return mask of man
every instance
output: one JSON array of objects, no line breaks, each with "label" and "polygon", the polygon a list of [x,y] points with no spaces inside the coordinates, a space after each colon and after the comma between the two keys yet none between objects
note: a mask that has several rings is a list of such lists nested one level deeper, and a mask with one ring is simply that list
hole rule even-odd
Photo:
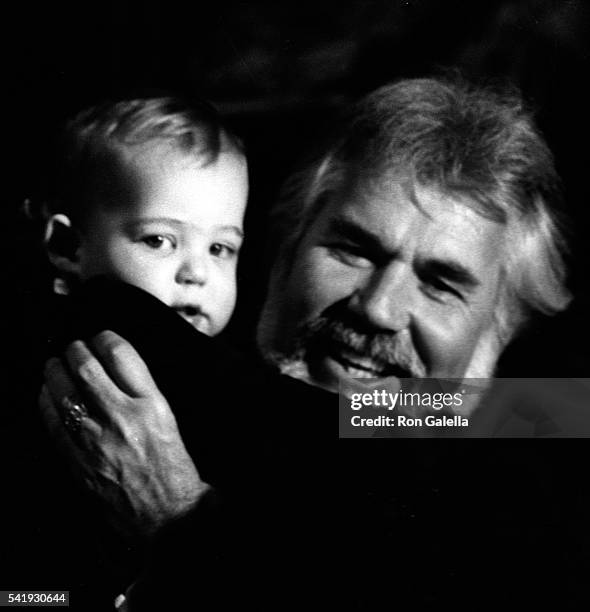
[{"label": "man", "polygon": [[[550,153],[518,98],[439,79],[403,80],[373,92],[355,106],[323,154],[290,181],[272,216],[278,249],[259,326],[259,343],[263,357],[283,373],[332,391],[353,378],[452,377],[490,377],[500,354],[533,312],[552,314],[565,308],[570,298],[564,286],[563,239],[560,231],[558,182]],[[175,518],[200,508],[208,494],[185,450],[169,408],[136,352],[122,339],[106,331],[89,344],[78,342],[68,347],[67,358],[73,378],[56,359],[50,363],[42,405],[51,432],[83,474],[83,481],[108,505],[115,506],[124,491],[126,518],[151,532]],[[62,425],[63,397],[75,395],[80,382],[90,411],[80,419],[84,436],[73,436]],[[413,449],[387,449],[387,455],[412,466]],[[414,491],[414,477],[395,473],[396,486]],[[364,513],[363,498],[349,493],[347,507]],[[339,469],[356,473],[361,457],[347,463],[341,455]],[[129,458],[151,456],[158,447],[164,449],[157,460],[142,464]],[[352,492],[359,479],[352,478],[345,489]],[[111,429],[124,435],[103,435]]]},{"label": "man", "polygon": [[273,212],[279,245],[266,302],[260,319],[259,338],[262,353],[286,372],[335,391],[343,379],[399,377],[490,377],[501,352],[535,310],[549,315],[564,309],[570,299],[564,286],[563,239],[559,228],[557,178],[550,153],[518,99],[432,79],[401,81],[370,94],[353,109],[348,122],[321,158],[304,174],[293,179],[299,183]]}]

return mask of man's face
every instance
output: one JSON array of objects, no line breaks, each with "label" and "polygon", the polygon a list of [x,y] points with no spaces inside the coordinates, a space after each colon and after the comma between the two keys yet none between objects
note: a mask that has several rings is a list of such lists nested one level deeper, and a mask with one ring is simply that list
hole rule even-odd
[{"label": "man's face", "polygon": [[339,381],[355,378],[413,377],[446,378],[490,375],[498,354],[493,316],[502,287],[501,271],[504,227],[477,214],[473,209],[433,189],[419,186],[412,190],[406,182],[392,178],[370,185],[361,180],[334,195],[300,241],[294,258],[280,280],[275,277],[261,325],[259,338],[263,351],[274,352],[281,359],[284,371],[336,391]]}]

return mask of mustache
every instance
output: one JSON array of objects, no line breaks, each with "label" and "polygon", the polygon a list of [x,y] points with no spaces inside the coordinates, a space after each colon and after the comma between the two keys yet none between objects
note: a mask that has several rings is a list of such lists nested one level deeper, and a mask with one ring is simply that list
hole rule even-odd
[{"label": "mustache", "polygon": [[391,369],[399,375],[399,368],[407,373],[407,377],[425,377],[426,369],[413,347],[409,334],[404,333],[369,330],[347,314],[340,311],[332,313],[327,312],[303,324],[298,330],[296,342],[296,353],[302,357],[306,354],[325,350],[326,346],[336,344],[370,359],[383,366],[384,370]]}]

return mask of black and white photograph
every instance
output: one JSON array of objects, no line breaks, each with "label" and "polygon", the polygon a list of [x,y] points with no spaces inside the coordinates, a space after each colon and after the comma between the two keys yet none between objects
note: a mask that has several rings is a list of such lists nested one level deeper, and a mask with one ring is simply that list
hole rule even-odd
[{"label": "black and white photograph", "polygon": [[4,11],[3,68],[5,202],[2,398],[0,426],[0,607],[63,607],[82,612],[213,610],[367,610],[553,606],[578,611],[590,605],[590,483],[586,473],[590,419],[590,181],[589,4],[581,0],[393,0],[286,2],[105,1],[13,4]]}]

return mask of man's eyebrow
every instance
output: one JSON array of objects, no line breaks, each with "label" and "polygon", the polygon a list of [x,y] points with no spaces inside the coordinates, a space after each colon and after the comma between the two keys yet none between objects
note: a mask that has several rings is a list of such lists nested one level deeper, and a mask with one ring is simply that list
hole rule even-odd
[{"label": "man's eyebrow", "polygon": [[337,234],[342,237],[355,242],[359,242],[368,247],[369,249],[382,252],[384,248],[382,241],[378,235],[368,230],[348,219],[341,217],[333,217],[328,222],[328,229],[332,232]]},{"label": "man's eyebrow", "polygon": [[[446,258],[433,258],[428,260],[425,266],[425,271],[461,285],[467,289],[472,290],[478,287],[482,283],[471,270],[455,260]],[[348,219],[341,217],[335,217],[329,220],[328,225],[330,231],[337,234],[343,238],[362,243],[370,250],[380,253],[384,252],[384,246],[379,236]]]},{"label": "man's eyebrow", "polygon": [[472,290],[479,286],[482,282],[468,268],[453,260],[436,258],[428,260],[424,267],[428,273],[441,277],[451,282],[461,285],[467,289]]},{"label": "man's eyebrow", "polygon": [[[472,271],[460,263],[452,259],[444,258],[432,258],[425,263],[424,268],[427,272],[441,277],[451,282],[459,284],[469,290],[473,290],[479,286],[481,282]],[[337,234],[343,238],[362,243],[370,250],[380,253],[384,252],[385,248],[379,236],[348,219],[341,217],[335,217],[329,220],[328,225],[330,231]]]}]

